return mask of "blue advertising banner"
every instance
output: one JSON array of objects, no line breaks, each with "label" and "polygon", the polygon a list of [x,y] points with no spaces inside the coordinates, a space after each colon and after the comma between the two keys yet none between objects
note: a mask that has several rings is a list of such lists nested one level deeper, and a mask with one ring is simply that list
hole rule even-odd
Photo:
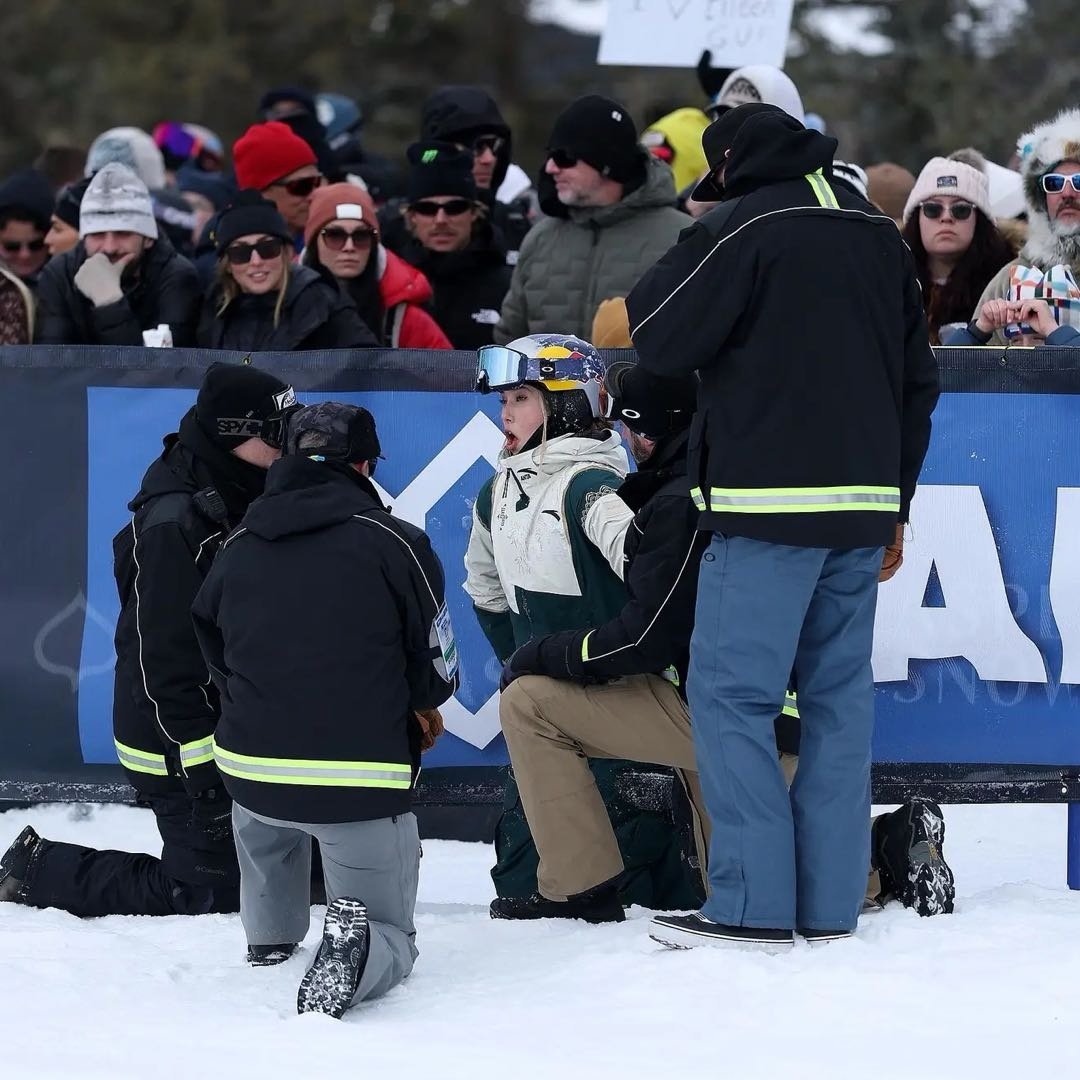
[{"label": "blue advertising banner", "polygon": [[[944,387],[900,572],[880,590],[874,657],[878,702],[874,760],[890,768],[950,768],[973,763],[1006,767],[1080,767],[1080,559],[1075,557],[1080,529],[1080,350],[939,350]],[[112,637],[117,611],[110,541],[129,519],[126,507],[145,470],[194,398],[203,369],[220,355],[182,350],[36,348],[0,350],[0,381],[9,410],[0,438],[4,460],[0,628],[0,795],[33,788],[47,797],[51,784],[99,786],[120,781],[111,735]],[[501,441],[495,400],[474,393],[472,353],[385,352],[260,355],[254,361],[292,381],[302,401],[343,400],[364,404],[377,418],[385,456],[375,476],[394,512],[427,530],[446,570],[447,594],[462,656],[462,688],[444,712],[450,734],[425,758],[426,775],[505,763],[496,705],[498,668],[461,588],[472,501],[496,459]]]}]

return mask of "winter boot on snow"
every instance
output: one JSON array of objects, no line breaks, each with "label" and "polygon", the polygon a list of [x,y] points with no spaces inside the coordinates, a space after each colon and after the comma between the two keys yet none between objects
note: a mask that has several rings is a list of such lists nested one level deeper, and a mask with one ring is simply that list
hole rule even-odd
[{"label": "winter boot on snow", "polygon": [[26,882],[41,838],[32,827],[26,826],[0,859],[0,902],[19,902],[19,894]]},{"label": "winter boot on snow", "polygon": [[595,888],[569,898],[565,901],[552,901],[535,892],[527,897],[501,897],[494,900],[489,907],[490,918],[502,920],[575,919],[594,924],[624,922],[625,914],[615,886],[609,884]]},{"label": "winter boot on snow", "polygon": [[298,946],[294,943],[286,944],[256,945],[248,945],[247,962],[252,966],[272,966],[282,963],[290,958],[296,951]]},{"label": "winter boot on snow", "polygon": [[312,966],[305,975],[298,990],[297,1013],[319,1012],[340,1019],[350,1005],[358,987],[369,954],[370,936],[366,907],[359,899],[343,897],[331,902],[326,911],[322,941]]},{"label": "winter boot on snow", "polygon": [[940,807],[932,801],[916,799],[905,803],[897,810],[875,820],[872,836],[873,863],[881,875],[883,891],[896,897],[906,907],[913,908],[921,917],[954,912],[955,876],[943,857],[944,821]]}]

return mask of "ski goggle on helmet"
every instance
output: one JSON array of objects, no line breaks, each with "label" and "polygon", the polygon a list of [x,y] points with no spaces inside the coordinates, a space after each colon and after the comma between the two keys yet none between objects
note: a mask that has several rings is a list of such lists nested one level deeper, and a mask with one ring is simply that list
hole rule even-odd
[{"label": "ski goggle on helmet", "polygon": [[547,334],[538,334],[517,338],[505,346],[491,345],[481,347],[478,352],[477,390],[482,393],[499,392],[527,383],[539,386],[550,392],[581,391],[587,399],[592,416],[600,419],[606,410],[606,393],[603,382],[606,365],[594,345],[574,336]]}]

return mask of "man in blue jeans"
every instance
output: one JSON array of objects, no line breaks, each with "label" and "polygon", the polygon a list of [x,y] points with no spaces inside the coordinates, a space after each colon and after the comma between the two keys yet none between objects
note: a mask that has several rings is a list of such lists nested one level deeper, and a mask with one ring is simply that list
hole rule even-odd
[{"label": "man in blue jeans", "polygon": [[[652,937],[675,948],[704,943],[787,946],[797,932],[818,941],[852,934],[863,899],[868,850],[873,688],[871,658],[876,591],[886,545],[891,563],[901,556],[903,527],[927,446],[938,383],[912,259],[890,219],[829,180],[836,143],[771,105],[754,104],[732,109],[708,128],[702,139],[711,170],[693,197],[721,203],[689,230],[632,291],[626,304],[641,364],[658,376],[699,372],[698,410],[690,438],[689,478],[702,529],[713,533],[701,565],[687,689],[697,758],[711,826],[710,895],[701,913],[653,919]],[[776,754],[773,724],[793,676],[803,720],[799,768],[789,794]]]}]

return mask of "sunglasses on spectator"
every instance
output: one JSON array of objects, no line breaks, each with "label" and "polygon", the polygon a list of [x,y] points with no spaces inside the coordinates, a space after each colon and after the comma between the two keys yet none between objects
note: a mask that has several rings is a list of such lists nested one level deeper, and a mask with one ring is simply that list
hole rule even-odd
[{"label": "sunglasses on spectator", "polygon": [[351,240],[354,248],[358,249],[371,243],[375,232],[369,228],[358,228],[351,231],[341,227],[326,227],[321,232],[321,236],[327,248],[333,251],[339,251],[343,250],[347,242]]},{"label": "sunglasses on spectator", "polygon": [[565,149],[558,148],[548,150],[548,159],[553,162],[556,167],[560,169],[570,169],[578,164],[579,158]]},{"label": "sunglasses on spectator", "polygon": [[481,135],[472,140],[470,147],[474,155],[479,155],[486,151],[490,151],[496,157],[505,144],[505,138],[497,135]]},{"label": "sunglasses on spectator", "polygon": [[288,181],[278,181],[269,186],[281,186],[291,195],[300,198],[306,197],[323,184],[325,178],[321,175],[317,175]]},{"label": "sunglasses on spectator", "polygon": [[960,202],[947,206],[941,203],[932,201],[927,201],[920,204],[920,208],[923,216],[930,220],[939,220],[947,209],[953,220],[960,222],[967,220],[971,215],[975,208],[972,204]]},{"label": "sunglasses on spectator", "polygon": [[6,252],[13,254],[23,249],[36,253],[44,249],[45,245],[44,239],[37,239],[26,241],[2,241],[2,247]]},{"label": "sunglasses on spectator", "polygon": [[266,237],[252,244],[241,242],[230,245],[225,252],[229,262],[234,265],[242,265],[251,262],[253,253],[257,253],[262,261],[269,260],[280,256],[284,247],[284,241],[277,237]]},{"label": "sunglasses on spectator", "polygon": [[1059,193],[1063,191],[1067,181],[1071,186],[1074,192],[1080,193],[1080,173],[1068,175],[1053,173],[1049,173],[1041,177],[1041,184],[1045,193]]},{"label": "sunglasses on spectator", "polygon": [[474,208],[473,202],[464,198],[455,198],[442,203],[429,200],[421,200],[410,204],[409,209],[414,213],[424,217],[435,217],[441,209],[448,217],[458,217]]}]

